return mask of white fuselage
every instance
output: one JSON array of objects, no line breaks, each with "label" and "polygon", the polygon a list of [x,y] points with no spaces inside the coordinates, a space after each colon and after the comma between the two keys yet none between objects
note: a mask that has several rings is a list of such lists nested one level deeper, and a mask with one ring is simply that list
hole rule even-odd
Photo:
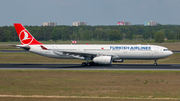
[{"label": "white fuselage", "polygon": [[103,54],[107,54],[111,55],[113,59],[158,59],[167,57],[173,54],[171,51],[170,51],[165,47],[154,45],[90,45],[72,44],[68,45],[68,44],[55,45],[45,44],[46,45],[42,45],[48,49],[49,50],[45,50],[40,47],[40,45],[29,45],[30,47],[30,52],[45,56],[55,58],[70,58],[81,59],[85,59],[84,57],[72,55],[70,54],[64,54],[60,52],[61,50],[72,51],[87,52],[92,53]]}]

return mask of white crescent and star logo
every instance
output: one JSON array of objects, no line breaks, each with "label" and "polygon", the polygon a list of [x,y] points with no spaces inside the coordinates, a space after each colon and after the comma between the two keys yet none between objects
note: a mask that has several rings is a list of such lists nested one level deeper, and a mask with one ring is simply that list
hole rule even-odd
[{"label": "white crescent and star logo", "polygon": [[30,44],[33,40],[33,38],[29,32],[25,29],[26,30],[22,30],[19,35],[19,36],[21,43],[26,44]]}]

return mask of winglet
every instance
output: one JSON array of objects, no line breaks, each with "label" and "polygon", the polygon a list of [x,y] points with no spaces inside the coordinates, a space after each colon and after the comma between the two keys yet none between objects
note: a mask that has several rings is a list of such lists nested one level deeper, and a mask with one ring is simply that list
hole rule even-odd
[{"label": "winglet", "polygon": [[28,31],[22,24],[18,23],[14,23],[14,26],[18,35],[19,39],[20,40],[22,45],[42,45],[42,43],[38,42]]}]

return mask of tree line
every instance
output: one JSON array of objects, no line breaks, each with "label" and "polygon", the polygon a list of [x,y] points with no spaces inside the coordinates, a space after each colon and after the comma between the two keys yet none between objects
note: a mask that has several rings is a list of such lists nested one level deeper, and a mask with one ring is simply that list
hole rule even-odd
[{"label": "tree line", "polygon": [[[168,40],[179,40],[180,38],[180,25],[168,25],[148,26],[140,26],[136,25],[128,26],[67,26],[61,25],[59,26],[52,27],[50,26],[25,26],[26,28],[37,40],[42,41],[46,41],[51,40],[55,41],[59,40],[63,41],[72,40],[93,41],[108,41],[127,40],[132,40],[136,39],[137,40],[155,40],[155,42],[163,42],[165,38]],[[8,42],[19,41],[19,39],[16,32],[14,27],[12,26],[3,26],[1,27],[0,28],[0,42]]]}]

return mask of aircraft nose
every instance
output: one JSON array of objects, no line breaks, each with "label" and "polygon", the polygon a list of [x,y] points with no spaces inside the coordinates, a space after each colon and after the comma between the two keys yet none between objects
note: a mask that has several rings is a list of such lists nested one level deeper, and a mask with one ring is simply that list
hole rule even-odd
[{"label": "aircraft nose", "polygon": [[170,51],[170,55],[174,54],[172,53],[174,52]]}]

